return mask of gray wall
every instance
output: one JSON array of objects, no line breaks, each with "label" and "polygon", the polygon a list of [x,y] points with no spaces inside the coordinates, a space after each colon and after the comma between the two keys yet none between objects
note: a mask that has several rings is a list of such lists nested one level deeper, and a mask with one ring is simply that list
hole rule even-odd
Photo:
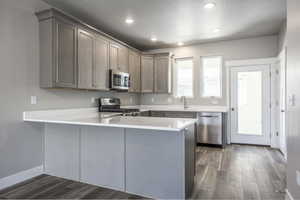
[{"label": "gray wall", "polygon": [[288,98],[295,94],[295,104],[293,105],[288,102],[287,109],[287,133],[287,156],[288,160],[287,165],[287,186],[289,191],[295,199],[300,199],[300,187],[296,181],[296,170],[300,170],[300,128],[299,124],[300,118],[300,36],[299,38],[300,32],[300,0],[288,0],[287,3],[287,53],[287,94]]},{"label": "gray wall", "polygon": [[[42,164],[42,128],[40,125],[27,123],[22,122],[22,111],[57,108],[62,108],[91,107],[96,105],[91,103],[91,97],[110,96],[117,96],[121,98],[124,104],[130,104],[130,98],[132,98],[132,104],[139,104],[139,96],[135,95],[122,94],[71,90],[47,90],[39,88],[39,54],[38,21],[34,13],[43,9],[49,8],[47,4],[39,0],[0,0],[0,58],[1,62],[0,73],[0,139],[0,178],[5,177],[18,172],[38,166]],[[38,105],[30,105],[30,96],[37,96],[38,100]]]},{"label": "gray wall", "polygon": [[[245,59],[260,58],[273,57],[277,56],[278,50],[278,35],[273,36],[260,37],[238,40],[227,41],[188,46],[172,49],[162,49],[150,51],[151,52],[161,52],[170,51],[174,53],[176,57],[194,57],[194,63],[195,71],[194,78],[195,82],[194,83],[195,92],[194,90],[195,97],[192,99],[188,99],[188,104],[199,105],[212,105],[212,99],[208,98],[200,98],[200,79],[201,67],[200,56],[204,56],[219,55],[223,56],[224,61],[238,59]],[[145,105],[152,104],[181,104],[180,99],[172,97],[174,96],[172,95],[145,94],[141,96],[141,104]],[[226,69],[224,65],[223,70],[223,98],[217,100],[217,105],[226,105],[227,101],[226,92]],[[152,97],[155,100],[152,103]]]}]

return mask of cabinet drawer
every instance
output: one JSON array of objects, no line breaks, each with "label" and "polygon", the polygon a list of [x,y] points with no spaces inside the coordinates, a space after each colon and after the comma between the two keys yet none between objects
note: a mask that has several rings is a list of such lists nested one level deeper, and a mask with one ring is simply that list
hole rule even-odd
[{"label": "cabinet drawer", "polygon": [[151,117],[165,117],[165,112],[161,111],[150,111]]},{"label": "cabinet drawer", "polygon": [[197,116],[195,112],[188,112],[182,111],[184,112],[180,111],[179,112],[177,111],[166,111],[165,113],[165,117],[172,118],[196,118]]}]

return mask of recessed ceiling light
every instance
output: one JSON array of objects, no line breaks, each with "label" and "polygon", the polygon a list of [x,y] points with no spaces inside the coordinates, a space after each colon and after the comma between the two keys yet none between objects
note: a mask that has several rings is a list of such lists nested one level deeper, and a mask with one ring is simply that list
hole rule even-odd
[{"label": "recessed ceiling light", "polygon": [[182,42],[178,42],[177,45],[180,46],[184,45],[184,43]]},{"label": "recessed ceiling light", "polygon": [[216,4],[213,2],[209,2],[205,4],[204,7],[206,9],[211,9],[216,7]]},{"label": "recessed ceiling light", "polygon": [[158,41],[157,40],[157,38],[153,36],[152,38],[151,36],[151,41],[154,42]]},{"label": "recessed ceiling light", "polygon": [[220,31],[220,29],[218,28],[216,28],[212,31],[215,33],[219,33]]},{"label": "recessed ceiling light", "polygon": [[131,18],[126,18],[125,23],[130,24],[134,23],[134,20]]}]

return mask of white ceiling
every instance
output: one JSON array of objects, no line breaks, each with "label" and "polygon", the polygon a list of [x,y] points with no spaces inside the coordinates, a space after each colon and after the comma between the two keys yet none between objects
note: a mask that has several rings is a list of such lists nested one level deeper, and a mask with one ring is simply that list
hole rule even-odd
[{"label": "white ceiling", "polygon": [[[282,22],[286,17],[286,0],[44,0],[44,1],[73,15],[109,34],[139,49],[144,50],[175,46],[178,41],[182,41],[186,44],[200,43],[223,40],[244,38],[263,35],[269,35],[278,33]],[[216,2],[217,7],[211,10],[206,10],[202,7],[208,1]],[[126,17],[130,16],[135,20],[134,24],[130,25],[124,23]],[[158,40],[155,44],[149,40],[151,36],[156,36]],[[212,32],[216,28],[220,28],[221,32],[217,33]]]}]

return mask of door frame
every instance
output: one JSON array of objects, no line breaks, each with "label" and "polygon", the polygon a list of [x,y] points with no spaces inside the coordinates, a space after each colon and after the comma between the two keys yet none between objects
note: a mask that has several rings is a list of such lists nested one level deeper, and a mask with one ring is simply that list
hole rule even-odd
[{"label": "door frame", "polygon": [[[271,106],[270,108],[271,100],[271,88],[270,84],[271,80],[270,73],[270,65],[255,65],[251,66],[247,66],[235,67],[231,68],[231,95],[230,93],[231,99],[231,104],[232,104],[231,108],[235,108],[234,110],[230,110],[231,119],[231,139],[233,143],[249,144],[260,145],[265,145],[270,146],[271,142],[271,135],[270,137],[271,129],[270,123],[271,113]],[[238,118],[239,114],[237,107],[238,93],[238,89],[237,85],[238,81],[238,76],[237,76],[239,72],[261,72],[262,74],[262,113],[261,111],[262,117],[262,135],[242,135],[237,132],[238,124]]]},{"label": "door frame", "polygon": [[[271,80],[273,80],[272,78],[273,74],[273,70],[272,70],[276,65],[277,60],[278,62],[278,57],[271,57],[269,58],[250,59],[244,60],[229,60],[225,62],[226,72],[226,78],[227,76],[226,84],[227,92],[226,90],[227,96],[227,102],[228,108],[232,107],[231,98],[231,87],[230,89],[231,83],[231,68],[236,67],[247,67],[253,65],[269,65],[271,70]],[[278,148],[278,137],[276,131],[273,131],[274,128],[276,124],[277,123],[271,120],[270,124],[271,138],[270,143],[272,148]],[[230,112],[232,111],[229,108],[228,113],[229,111],[228,115],[227,120],[228,118],[227,125],[227,144],[231,144],[231,129],[232,129],[231,125],[232,121]],[[273,97],[273,92],[271,89],[271,107],[273,108],[274,107],[276,103]],[[274,111],[271,108],[270,114],[272,117]],[[270,86],[271,84],[271,88],[273,87],[273,81],[271,81]]]},{"label": "door frame", "polygon": [[[278,147],[283,154],[286,160],[287,160],[287,114],[287,81],[286,83],[287,75],[287,49],[286,47],[282,49],[278,56],[278,63],[281,64],[283,61],[284,65],[284,91],[284,102],[285,102],[283,106],[284,108],[280,107],[283,105],[281,105],[282,101],[281,96],[279,96],[278,102],[279,106],[278,126],[278,130],[277,130],[279,134]],[[278,76],[279,74],[277,81],[279,81],[279,95],[282,95],[281,94],[282,73],[281,68],[283,66],[279,65],[278,68]],[[281,132],[281,123],[282,108],[284,111],[284,133]]]}]

